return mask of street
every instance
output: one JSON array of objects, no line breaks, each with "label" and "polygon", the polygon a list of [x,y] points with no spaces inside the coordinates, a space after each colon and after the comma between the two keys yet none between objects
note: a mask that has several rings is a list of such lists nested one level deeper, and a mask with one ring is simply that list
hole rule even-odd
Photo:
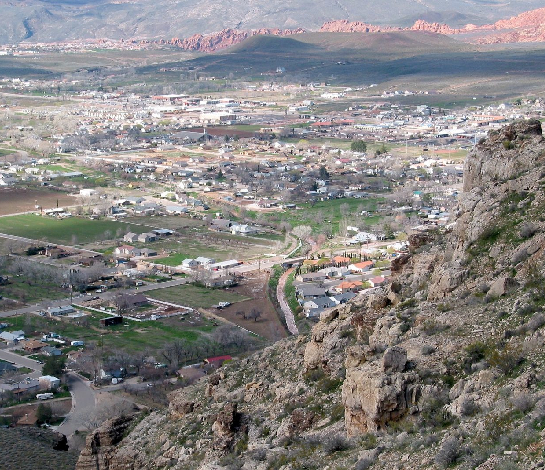
[{"label": "street", "polygon": [[88,382],[83,379],[75,373],[69,372],[67,375],[67,383],[71,391],[72,399],[72,409],[62,424],[55,429],[65,435],[70,440],[76,430],[84,430],[86,424],[94,413],[96,408],[95,391],[90,387]]}]

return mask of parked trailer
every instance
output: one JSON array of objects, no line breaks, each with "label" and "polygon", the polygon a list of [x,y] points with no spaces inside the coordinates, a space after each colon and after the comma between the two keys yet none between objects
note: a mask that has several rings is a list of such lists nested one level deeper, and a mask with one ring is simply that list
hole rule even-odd
[{"label": "parked trailer", "polygon": [[45,400],[53,398],[54,394],[49,392],[47,393],[41,393],[36,395],[36,398],[40,400]]}]

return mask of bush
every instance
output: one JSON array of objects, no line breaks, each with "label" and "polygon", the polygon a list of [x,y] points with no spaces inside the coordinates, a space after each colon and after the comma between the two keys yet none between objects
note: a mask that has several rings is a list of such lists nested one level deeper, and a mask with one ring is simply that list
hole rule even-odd
[{"label": "bush", "polygon": [[341,451],[346,450],[350,447],[349,443],[343,435],[339,434],[329,435],[324,441],[323,444],[324,451],[328,454],[330,454]]},{"label": "bush", "polygon": [[441,468],[447,468],[455,463],[458,459],[460,455],[460,445],[458,441],[455,437],[450,437],[445,440],[435,458],[435,463]]}]

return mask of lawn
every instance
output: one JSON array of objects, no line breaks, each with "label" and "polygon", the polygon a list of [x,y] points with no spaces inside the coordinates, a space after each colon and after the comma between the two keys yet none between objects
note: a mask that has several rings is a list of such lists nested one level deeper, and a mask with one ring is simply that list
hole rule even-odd
[{"label": "lawn", "polygon": [[150,227],[109,220],[92,220],[84,218],[73,217],[61,220],[47,217],[43,217],[31,214],[6,217],[0,218],[0,233],[4,233],[47,242],[66,244],[89,243],[121,237],[125,233],[131,231],[137,233],[143,233],[149,231]]},{"label": "lawn", "polygon": [[225,301],[233,303],[250,299],[231,290],[219,289],[211,289],[194,285],[187,284],[168,288],[155,290],[145,292],[148,296],[155,299],[195,308],[201,307],[208,308],[219,303],[221,301]]}]

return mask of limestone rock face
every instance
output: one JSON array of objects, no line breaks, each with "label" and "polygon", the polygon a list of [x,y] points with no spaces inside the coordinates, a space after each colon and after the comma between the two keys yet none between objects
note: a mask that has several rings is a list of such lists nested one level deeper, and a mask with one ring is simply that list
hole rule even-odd
[{"label": "limestone rock face", "polygon": [[116,451],[116,445],[120,443],[123,438],[126,431],[133,421],[136,415],[131,415],[127,416],[123,416],[106,421],[102,426],[91,433],[86,440],[86,445],[80,456],[76,465],[76,470],[115,470],[123,468],[134,468],[130,466],[122,466],[127,462],[121,462],[118,456],[113,457]]},{"label": "limestone rock face", "polygon": [[411,406],[415,405],[418,398],[419,388],[416,375],[411,373],[385,373],[367,364],[347,371],[347,375],[342,388],[342,398],[345,409],[345,423],[348,436],[352,436],[372,431],[376,431],[384,429],[387,423],[401,419],[408,411]]},{"label": "limestone rock face", "polygon": [[237,403],[226,403],[222,411],[218,414],[216,419],[212,426],[212,430],[214,435],[214,448],[217,450],[229,450],[233,445],[238,416],[237,413]]}]

